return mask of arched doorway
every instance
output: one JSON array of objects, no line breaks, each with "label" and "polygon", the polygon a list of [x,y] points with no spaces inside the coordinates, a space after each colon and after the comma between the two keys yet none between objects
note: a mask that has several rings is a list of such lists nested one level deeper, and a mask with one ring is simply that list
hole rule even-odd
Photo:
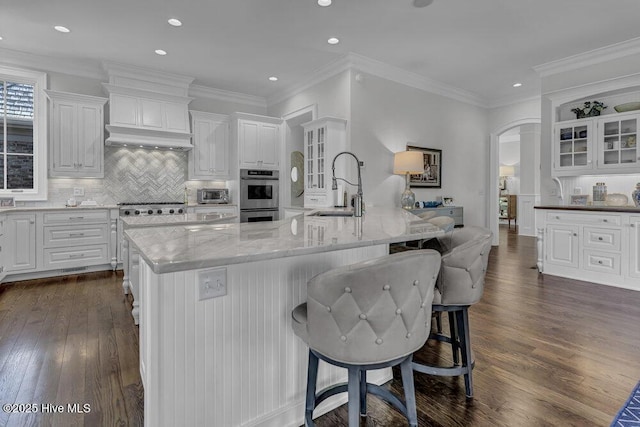
[{"label": "arched doorway", "polygon": [[[527,174],[527,179],[534,181],[538,181],[534,187],[537,188],[539,194],[539,184],[540,134],[539,127],[541,122],[540,118],[525,118],[506,124],[491,132],[490,145],[489,197],[487,217],[489,221],[489,227],[493,233],[493,245],[497,246],[499,242],[499,174],[499,139],[500,135],[516,127],[524,127],[528,125],[537,125],[537,144],[532,147],[528,147],[528,150],[535,153],[532,160],[531,156],[526,156],[524,163],[521,160],[521,174]],[[534,202],[530,202],[540,196],[536,192],[529,190],[526,198],[519,198],[525,201],[526,205],[525,209],[521,209],[521,203],[519,200],[518,207],[523,215],[532,215],[528,219],[533,220],[532,208]],[[531,229],[536,229],[532,225]],[[522,216],[520,222],[522,225]]]}]

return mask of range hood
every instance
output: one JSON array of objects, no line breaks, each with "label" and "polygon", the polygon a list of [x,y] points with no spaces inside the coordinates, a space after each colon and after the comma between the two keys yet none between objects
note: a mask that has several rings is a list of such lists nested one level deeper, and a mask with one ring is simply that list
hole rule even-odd
[{"label": "range hood", "polygon": [[189,86],[193,79],[166,73],[117,64],[107,63],[105,67],[109,76],[109,83],[102,84],[109,97],[108,122],[105,128],[109,134],[105,141],[105,145],[118,145],[136,148],[188,150],[192,148],[188,104],[194,99],[187,96]]}]

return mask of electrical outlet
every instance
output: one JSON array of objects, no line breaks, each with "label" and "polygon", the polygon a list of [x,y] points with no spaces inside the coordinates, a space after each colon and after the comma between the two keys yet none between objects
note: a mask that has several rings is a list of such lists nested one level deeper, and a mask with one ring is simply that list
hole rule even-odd
[{"label": "electrical outlet", "polygon": [[197,279],[199,291],[199,301],[214,298],[226,295],[227,291],[226,268],[218,268],[214,269],[204,270],[197,273]]},{"label": "electrical outlet", "polygon": [[82,187],[74,187],[73,190],[73,195],[76,196],[84,196],[84,188]]}]

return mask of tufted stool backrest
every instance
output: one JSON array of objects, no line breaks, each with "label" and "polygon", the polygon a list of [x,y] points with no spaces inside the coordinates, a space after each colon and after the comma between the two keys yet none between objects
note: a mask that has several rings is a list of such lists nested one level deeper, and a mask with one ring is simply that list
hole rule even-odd
[{"label": "tufted stool backrest", "polygon": [[334,360],[345,363],[366,365],[385,362],[409,355],[423,346],[429,334],[434,288],[440,265],[440,254],[432,250],[419,250],[395,254],[342,267],[320,274],[308,282],[307,314],[308,344],[310,348]]},{"label": "tufted stool backrest", "polygon": [[451,248],[453,248],[471,240],[491,234],[490,230],[486,228],[477,226],[466,226],[454,229],[450,237]]},{"label": "tufted stool backrest", "polygon": [[437,284],[435,304],[452,305],[470,305],[479,301],[483,293],[485,278],[489,255],[491,248],[492,232],[483,228],[484,232],[477,234],[469,240],[454,247],[442,257],[442,264]]}]

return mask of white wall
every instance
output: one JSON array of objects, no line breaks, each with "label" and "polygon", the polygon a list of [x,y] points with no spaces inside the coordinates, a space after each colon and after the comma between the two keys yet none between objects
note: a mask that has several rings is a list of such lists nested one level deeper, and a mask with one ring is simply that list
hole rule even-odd
[{"label": "white wall", "polygon": [[352,150],[366,163],[363,179],[364,195],[367,203],[378,206],[400,206],[400,195],[404,188],[404,177],[393,175],[393,153],[406,150],[407,144],[442,150],[442,189],[423,189],[413,188],[417,200],[433,200],[440,196],[452,196],[456,204],[464,207],[465,225],[485,225],[485,218],[488,148],[487,111],[481,108],[419,90],[365,73],[361,73],[362,80],[356,82],[354,73],[351,84],[351,138]]}]

